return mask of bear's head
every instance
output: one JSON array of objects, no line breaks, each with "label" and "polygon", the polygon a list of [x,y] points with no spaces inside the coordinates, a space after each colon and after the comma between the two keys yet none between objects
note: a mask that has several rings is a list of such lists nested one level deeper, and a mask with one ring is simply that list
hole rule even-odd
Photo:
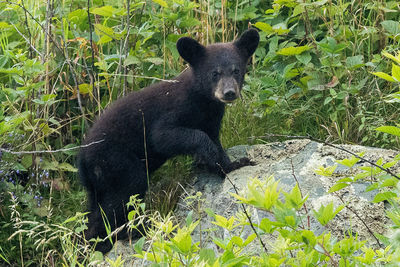
[{"label": "bear's head", "polygon": [[177,43],[177,48],[182,58],[189,63],[195,76],[196,82],[201,84],[195,87],[202,91],[197,93],[224,103],[230,103],[240,96],[240,92],[242,87],[247,64],[251,56],[255,51],[259,42],[259,35],[256,29],[249,29],[242,34],[240,38],[230,43],[217,43],[205,47],[192,38],[186,37],[180,38]]}]

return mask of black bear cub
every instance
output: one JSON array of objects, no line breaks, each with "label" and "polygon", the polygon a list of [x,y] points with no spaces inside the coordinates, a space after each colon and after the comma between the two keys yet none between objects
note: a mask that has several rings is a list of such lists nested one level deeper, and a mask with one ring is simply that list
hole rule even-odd
[{"label": "black bear cub", "polygon": [[[112,104],[100,117],[90,130],[84,143],[90,145],[81,149],[78,159],[79,174],[88,194],[89,206],[88,229],[84,235],[87,240],[97,236],[104,238],[107,234],[101,214],[100,207],[104,212],[113,230],[125,223],[127,213],[126,204],[131,196],[137,194],[143,198],[148,188],[147,181],[147,172],[151,173],[158,168],[168,159],[177,155],[187,154],[192,155],[210,170],[221,176],[249,162],[231,162],[222,147],[219,138],[221,120],[224,114],[225,103],[230,103],[239,97],[249,59],[259,44],[259,34],[255,29],[248,29],[234,42],[213,44],[206,47],[186,36],[178,40],[177,48],[182,58],[191,66],[171,82],[160,82],[128,95]],[[111,250],[112,244],[108,240],[97,245],[96,249],[105,252]]]}]

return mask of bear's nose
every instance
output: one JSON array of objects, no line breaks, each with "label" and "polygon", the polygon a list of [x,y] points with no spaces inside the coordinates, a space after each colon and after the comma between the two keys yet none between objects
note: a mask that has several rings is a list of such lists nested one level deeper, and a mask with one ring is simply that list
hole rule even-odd
[{"label": "bear's nose", "polygon": [[231,101],[236,99],[236,92],[233,90],[229,90],[225,92],[224,95],[224,100]]}]

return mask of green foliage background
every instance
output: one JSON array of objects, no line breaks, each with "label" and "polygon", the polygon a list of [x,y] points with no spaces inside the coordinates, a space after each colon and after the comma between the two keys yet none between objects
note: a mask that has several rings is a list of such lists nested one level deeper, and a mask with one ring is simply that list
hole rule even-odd
[{"label": "green foliage background", "polygon": [[[0,238],[7,242],[1,242],[0,259],[7,263],[27,266],[52,262],[72,262],[65,259],[70,247],[53,240],[41,247],[41,254],[36,251],[38,237],[7,239],[23,225],[16,222],[32,221],[60,224],[85,206],[83,189],[78,185],[74,164],[77,147],[97,115],[116,99],[159,80],[174,78],[184,67],[174,45],[181,36],[192,36],[204,44],[232,40],[250,26],[260,29],[261,41],[250,66],[242,100],[228,108],[223,124],[221,139],[225,147],[247,143],[269,133],[296,135],[306,135],[341,143],[353,143],[391,148],[399,148],[398,137],[391,135],[398,130],[399,68],[400,11],[398,1],[315,1],[303,0],[246,1],[120,0],[54,0],[44,1],[22,0],[0,1],[0,144],[2,149],[0,163]],[[184,158],[171,161],[155,176],[177,181],[188,176],[190,161]],[[171,204],[160,207],[166,212],[173,207],[178,194],[175,186],[163,192]],[[47,241],[51,233],[67,234],[52,228],[42,237]],[[389,127],[377,132],[373,129],[384,125]],[[60,150],[54,153],[43,153],[50,150]],[[61,245],[64,252],[57,252]]]}]

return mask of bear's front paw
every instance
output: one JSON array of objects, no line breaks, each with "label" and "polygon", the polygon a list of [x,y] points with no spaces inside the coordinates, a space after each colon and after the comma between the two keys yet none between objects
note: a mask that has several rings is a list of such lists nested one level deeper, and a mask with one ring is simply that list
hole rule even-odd
[{"label": "bear's front paw", "polygon": [[245,157],[243,158],[241,158],[231,163],[229,167],[229,172],[233,171],[234,170],[238,169],[245,166],[253,166],[257,164],[249,159],[250,158]]}]

